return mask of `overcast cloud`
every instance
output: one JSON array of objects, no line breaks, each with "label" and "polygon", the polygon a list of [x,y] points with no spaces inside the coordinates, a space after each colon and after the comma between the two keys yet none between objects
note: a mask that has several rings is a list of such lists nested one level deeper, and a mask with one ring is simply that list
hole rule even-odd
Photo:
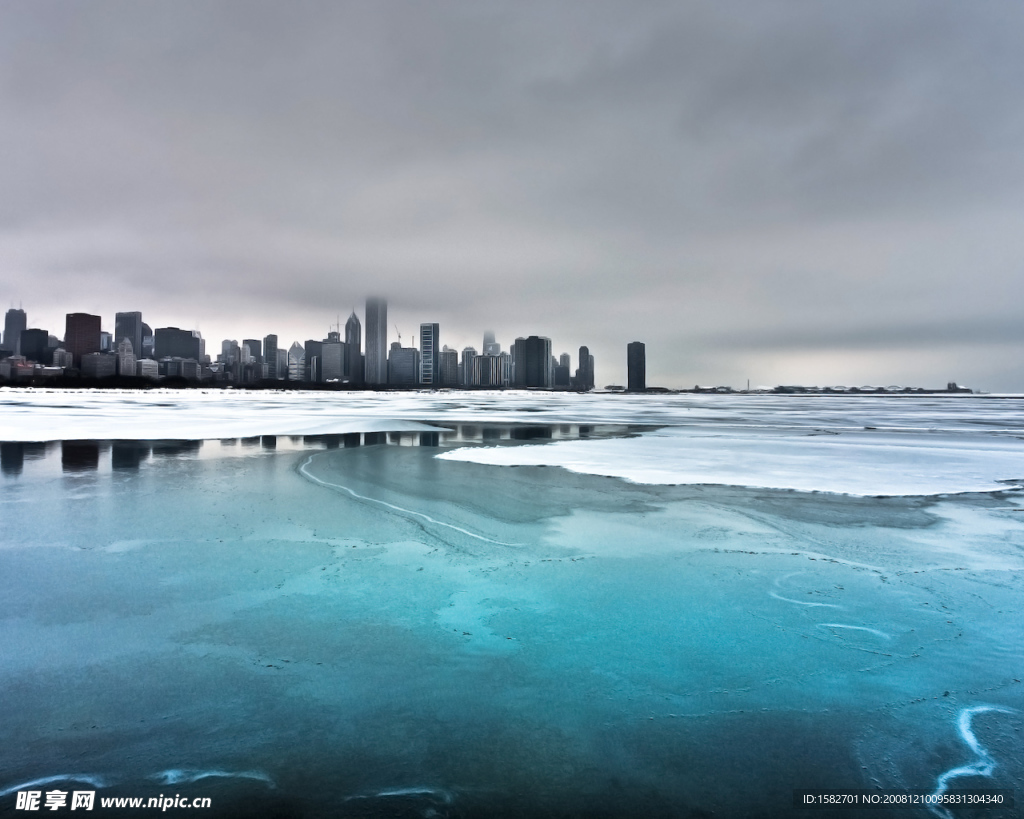
[{"label": "overcast cloud", "polygon": [[624,382],[626,342],[646,341],[649,384],[944,384],[948,379],[990,390],[1024,390],[1024,6],[1016,2],[629,2],[189,2],[8,0],[0,8],[0,294],[6,304],[23,302],[30,323],[61,335],[66,311],[98,312],[112,331],[114,311],[141,309],[149,325],[199,327],[213,353],[222,339],[279,334],[282,344],[318,337],[371,294],[384,295],[407,344],[422,321],[440,321],[442,344],[478,346],[489,327],[506,349],[516,335],[549,335],[556,353],[591,346],[600,384]]}]

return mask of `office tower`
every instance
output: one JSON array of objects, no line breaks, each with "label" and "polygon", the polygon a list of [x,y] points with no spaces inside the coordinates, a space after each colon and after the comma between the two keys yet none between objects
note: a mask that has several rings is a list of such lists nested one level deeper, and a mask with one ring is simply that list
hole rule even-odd
[{"label": "office tower", "polygon": [[525,339],[517,338],[514,347],[515,366],[514,381],[516,386],[551,389],[553,381],[553,376],[551,360],[551,340],[545,337],[531,336]]},{"label": "office tower", "polygon": [[61,347],[57,347],[52,354],[52,365],[56,367],[64,368],[64,369],[73,367],[73,355]]},{"label": "office tower", "polygon": [[113,344],[113,338],[112,334],[106,331],[101,331],[100,336],[100,352],[112,352]]},{"label": "office tower", "polygon": [[321,381],[322,363],[322,347],[324,342],[312,340],[306,340],[304,347],[304,361],[305,365],[302,380],[315,383]]},{"label": "office tower", "polygon": [[562,353],[559,358],[558,365],[564,367],[568,369],[571,368],[571,359],[570,354],[566,353]]},{"label": "office tower", "polygon": [[477,356],[477,351],[471,347],[465,347],[462,352],[461,379],[462,386],[476,386],[474,361]]},{"label": "office tower", "polygon": [[289,368],[288,361],[288,350],[277,349],[277,365],[276,376],[277,380],[286,380],[288,377]]},{"label": "office tower", "polygon": [[266,377],[270,380],[277,380],[278,376],[278,340],[276,335],[270,334],[265,337],[263,341],[264,345],[264,357],[266,364]]},{"label": "office tower", "polygon": [[627,361],[628,371],[627,390],[641,392],[646,390],[645,362],[645,344],[640,342],[632,342],[627,345]]},{"label": "office tower", "polygon": [[304,380],[305,362],[305,355],[304,348],[298,342],[294,342],[288,350],[287,367],[287,376],[289,381],[294,381],[298,382]]},{"label": "office tower", "polygon": [[579,366],[577,370],[577,389],[585,391],[593,389],[595,384],[594,379],[594,372],[593,357],[590,355],[588,347],[582,345],[579,349]]},{"label": "office tower", "polygon": [[391,346],[388,363],[388,385],[407,386],[419,384],[419,373],[420,369],[419,352],[416,348],[402,348],[397,340]]},{"label": "office tower", "polygon": [[327,339],[321,343],[321,362],[319,370],[319,383],[339,383],[343,380],[345,359],[345,344],[340,341],[340,334],[336,332],[330,332]]},{"label": "office tower", "polygon": [[178,357],[185,359],[199,360],[203,358],[203,346],[201,337],[194,331],[180,329],[176,327],[156,328],[154,339],[154,355],[159,359],[170,357]]},{"label": "office tower", "polygon": [[17,342],[20,353],[27,361],[45,364],[49,364],[52,360],[52,353],[49,353],[49,335],[47,331],[39,329],[27,329],[21,331],[20,336]]},{"label": "office tower", "polygon": [[439,323],[420,323],[420,365],[421,369],[420,382],[425,385],[436,385],[439,380],[440,358],[440,349],[438,345],[439,329]]},{"label": "office tower", "polygon": [[124,376],[136,376],[136,359],[131,340],[126,336],[119,341],[117,347],[117,374]]},{"label": "office tower", "polygon": [[251,357],[254,360],[250,363],[256,363],[261,364],[263,360],[262,351],[262,345],[260,339],[244,339],[243,344],[248,345]]},{"label": "office tower", "polygon": [[25,311],[21,309],[12,308],[7,311],[5,318],[5,325],[3,337],[3,347],[16,355],[20,355],[20,341],[21,333],[27,329],[27,317]]},{"label": "office tower", "polygon": [[361,324],[353,310],[345,325],[345,342],[346,348],[345,377],[349,383],[357,385],[364,383]]},{"label": "office tower", "polygon": [[133,312],[119,312],[115,314],[115,326],[114,341],[116,347],[125,337],[131,342],[133,354],[137,358],[142,357],[144,332],[141,311]]},{"label": "office tower", "polygon": [[[568,389],[571,384],[570,368],[567,365],[559,364],[553,367],[553,387],[560,389]],[[561,357],[565,358],[566,356]]]},{"label": "office tower", "polygon": [[365,382],[370,385],[382,385],[388,383],[387,315],[387,301],[380,298],[368,298],[366,304],[366,331]]},{"label": "office tower", "polygon": [[440,353],[439,376],[438,385],[447,387],[456,386],[459,384],[459,371],[458,352],[445,345]]},{"label": "office tower", "polygon": [[154,355],[154,335],[151,327],[147,324],[143,323],[142,328],[143,333],[142,346],[142,357],[145,359],[152,359]]},{"label": "office tower", "polygon": [[99,316],[80,313],[66,314],[66,327],[64,341],[66,350],[73,355],[74,367],[81,367],[83,356],[92,353],[98,353],[100,348],[101,320]]},{"label": "office tower", "polygon": [[484,333],[482,350],[482,354],[496,356],[501,354],[501,347],[495,340],[494,332],[489,330]]}]

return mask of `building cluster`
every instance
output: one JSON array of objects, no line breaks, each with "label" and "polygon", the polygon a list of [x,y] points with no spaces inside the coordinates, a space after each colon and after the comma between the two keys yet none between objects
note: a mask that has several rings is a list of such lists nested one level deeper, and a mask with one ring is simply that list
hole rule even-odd
[{"label": "building cluster", "polygon": [[[587,346],[580,346],[575,370],[568,352],[554,357],[550,338],[539,336],[519,337],[504,351],[492,332],[484,332],[482,348],[466,347],[460,352],[441,344],[439,323],[420,323],[419,345],[403,346],[401,337],[388,344],[387,301],[370,297],[365,305],[365,346],[362,323],[353,311],[342,330],[340,323],[321,340],[308,340],[283,349],[276,336],[222,341],[220,353],[211,359],[200,332],[172,327],[150,328],[139,311],[116,313],[113,333],[103,330],[101,316],[82,313],[67,313],[63,339],[43,329],[28,328],[24,309],[8,309],[0,346],[0,380],[25,381],[72,374],[95,379],[118,376],[156,380],[171,378],[228,385],[244,385],[278,381],[358,387],[531,388],[588,391],[595,387],[594,360]],[[629,390],[644,390],[644,345],[636,341],[628,348]]]}]

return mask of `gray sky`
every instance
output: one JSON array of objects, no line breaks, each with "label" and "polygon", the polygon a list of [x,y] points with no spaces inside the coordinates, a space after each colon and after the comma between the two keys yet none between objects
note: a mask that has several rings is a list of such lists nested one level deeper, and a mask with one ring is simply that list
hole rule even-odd
[{"label": "gray sky", "polygon": [[295,2],[5,0],[0,15],[0,299],[25,306],[30,324],[62,334],[66,311],[98,312],[112,331],[115,310],[142,310],[149,325],[199,327],[213,353],[222,339],[278,334],[282,344],[318,337],[371,294],[382,294],[407,344],[422,321],[440,321],[442,344],[480,347],[483,330],[493,328],[504,348],[518,335],[549,335],[556,354],[588,343],[596,357],[598,384],[625,382],[625,343],[646,341],[649,384],[943,384],[950,379],[988,390],[1024,390],[1024,4],[1017,2],[751,0],[747,2]]}]

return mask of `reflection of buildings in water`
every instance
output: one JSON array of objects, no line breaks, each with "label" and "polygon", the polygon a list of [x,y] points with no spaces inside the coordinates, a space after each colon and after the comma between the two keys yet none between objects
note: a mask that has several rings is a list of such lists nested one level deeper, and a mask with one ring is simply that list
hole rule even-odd
[{"label": "reflection of buildings in water", "polygon": [[23,469],[25,457],[24,444],[20,442],[4,442],[0,444],[0,473],[7,475],[20,475]]},{"label": "reflection of buildings in water", "polygon": [[241,442],[242,446],[247,447],[252,447],[260,445],[260,436],[250,436],[241,438]]},{"label": "reflection of buildings in water", "polygon": [[364,434],[364,445],[368,446],[375,445],[386,444],[386,433],[380,432],[368,432]]},{"label": "reflection of buildings in water", "polygon": [[439,444],[439,433],[435,432],[421,432],[419,435],[419,445],[427,447],[437,447]]},{"label": "reflection of buildings in water", "polygon": [[63,471],[70,472],[92,471],[98,469],[100,448],[97,441],[79,441],[63,441],[61,446],[62,450],[61,458]]},{"label": "reflection of buildings in water", "polygon": [[[197,454],[201,449],[203,442],[200,440],[162,440],[152,442],[152,454],[156,457],[160,457],[173,458]],[[259,439],[257,436],[256,440],[258,443]]]},{"label": "reflection of buildings in water", "polygon": [[357,432],[355,433],[345,433],[343,436],[344,448],[355,448],[361,446],[361,434]]},{"label": "reflection of buildings in water", "polygon": [[142,461],[149,457],[151,448],[148,443],[137,441],[114,441],[111,448],[111,465],[114,470],[133,470],[138,469]]},{"label": "reflection of buildings in water", "polygon": [[277,448],[277,436],[273,435],[263,435],[261,438],[261,444],[264,449],[272,450]]},{"label": "reflection of buildings in water", "polygon": [[579,438],[585,438],[589,437],[593,430],[592,426],[586,425],[579,425]]},{"label": "reflection of buildings in water", "polygon": [[549,426],[521,426],[512,428],[512,438],[515,440],[526,440],[549,439],[552,437],[552,428]]}]

